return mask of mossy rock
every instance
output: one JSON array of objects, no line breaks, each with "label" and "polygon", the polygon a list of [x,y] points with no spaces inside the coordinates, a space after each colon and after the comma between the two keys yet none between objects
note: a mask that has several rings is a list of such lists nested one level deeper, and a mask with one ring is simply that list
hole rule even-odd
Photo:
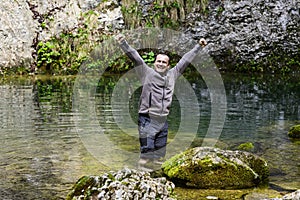
[{"label": "mossy rock", "polygon": [[72,200],[74,196],[77,196],[81,194],[83,190],[84,191],[85,191],[89,188],[90,188],[96,184],[97,180],[94,176],[84,176],[80,178],[73,187],[71,192],[67,195],[66,200]]},{"label": "mossy rock", "polygon": [[162,166],[163,172],[176,184],[183,186],[206,189],[238,189],[254,187],[268,182],[269,168],[265,160],[251,153],[242,151],[235,151],[223,150],[215,148],[205,147],[195,147],[197,148],[190,149],[167,160]]},{"label": "mossy rock", "polygon": [[300,123],[299,125],[295,125],[291,127],[288,133],[288,136],[292,138],[300,138]]},{"label": "mossy rock", "polygon": [[241,144],[237,147],[239,151],[240,150],[251,152],[254,150],[254,144],[251,142],[246,142],[248,143],[243,143]]}]

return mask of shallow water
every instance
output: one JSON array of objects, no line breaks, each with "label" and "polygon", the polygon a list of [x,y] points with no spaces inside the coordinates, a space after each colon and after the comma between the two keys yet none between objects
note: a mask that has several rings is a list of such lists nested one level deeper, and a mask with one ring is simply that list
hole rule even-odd
[{"label": "shallow water", "polygon": [[[139,91],[126,85],[117,93],[112,92],[120,77],[112,76],[105,76],[99,81],[95,91],[91,93],[89,89],[80,91],[75,90],[78,94],[74,95],[74,85],[77,77],[13,77],[0,80],[0,132],[2,144],[0,151],[0,199],[63,199],[73,185],[82,175],[91,174],[98,174],[110,169],[116,169],[121,167],[134,165],[139,146],[135,125]],[[300,146],[299,141],[292,140],[287,137],[287,131],[293,125],[300,122],[300,106],[299,75],[286,78],[270,76],[249,76],[233,74],[222,75],[226,92],[227,106],[226,119],[220,136],[210,140],[218,140],[218,144],[224,148],[235,149],[240,143],[251,142],[255,145],[253,152],[265,158],[271,167],[270,183],[286,188],[299,188],[300,182],[300,168],[299,164]],[[190,78],[190,83],[197,97],[197,104],[191,102],[189,110],[194,110],[197,105],[199,110],[187,114],[187,118],[182,118],[183,108],[179,104],[179,97],[174,98],[169,118],[170,130],[170,141],[174,141],[183,119],[187,120],[186,126],[195,126],[198,130],[196,140],[205,137],[210,123],[213,121],[211,111],[212,107],[210,94],[203,80],[198,78]],[[120,101],[116,96],[124,97],[119,92],[124,91],[129,97],[129,101]],[[196,124],[191,122],[197,114],[200,119]],[[86,113],[78,112],[82,107]],[[109,85],[108,80],[116,82]],[[202,146],[201,141],[195,144]],[[189,103],[189,97],[184,100]],[[127,114],[125,119],[123,113]]]}]

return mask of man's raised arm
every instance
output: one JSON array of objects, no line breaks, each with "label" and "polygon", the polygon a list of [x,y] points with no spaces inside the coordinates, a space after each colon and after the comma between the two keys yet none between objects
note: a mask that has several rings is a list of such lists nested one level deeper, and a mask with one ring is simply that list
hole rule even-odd
[{"label": "man's raised arm", "polygon": [[120,47],[125,53],[134,63],[135,67],[139,67],[135,69],[141,80],[146,73],[147,69],[148,68],[146,64],[142,58],[137,51],[128,44],[126,40],[124,35],[123,34],[119,34],[114,37],[117,42],[118,42]]},{"label": "man's raised arm", "polygon": [[119,44],[121,48],[132,61],[134,62],[135,66],[137,66],[145,64],[144,60],[141,57],[137,51],[128,44],[126,40],[124,35],[122,34],[118,34],[118,35],[114,37],[117,41]]},{"label": "man's raised arm", "polygon": [[181,76],[185,69],[192,61],[202,48],[204,48],[207,44],[206,40],[203,38],[201,38],[198,43],[199,44],[196,44],[194,48],[185,54],[183,56],[180,60],[176,65],[174,68],[174,71],[175,69],[177,73],[177,77],[180,76],[180,74]]}]

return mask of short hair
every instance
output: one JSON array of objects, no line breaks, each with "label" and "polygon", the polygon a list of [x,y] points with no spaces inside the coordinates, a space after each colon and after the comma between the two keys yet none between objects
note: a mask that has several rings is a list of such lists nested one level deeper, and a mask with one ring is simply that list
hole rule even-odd
[{"label": "short hair", "polygon": [[159,53],[158,55],[157,53],[156,60],[159,55],[161,56],[164,56],[168,58],[168,63],[169,65],[170,58],[167,54],[161,53]]}]

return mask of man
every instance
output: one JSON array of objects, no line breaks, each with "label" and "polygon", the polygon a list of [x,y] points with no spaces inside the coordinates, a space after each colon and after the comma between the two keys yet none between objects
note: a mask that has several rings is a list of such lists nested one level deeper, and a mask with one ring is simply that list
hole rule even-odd
[{"label": "man", "polygon": [[166,54],[157,54],[154,64],[154,69],[149,67],[144,61],[136,50],[129,45],[122,34],[118,34],[115,38],[118,42],[121,48],[126,54],[135,64],[135,69],[143,85],[142,92],[140,98],[138,126],[139,131],[140,149],[141,153],[139,163],[140,167],[145,166],[150,163],[155,163],[160,164],[166,153],[166,148],[168,132],[168,126],[167,117],[172,100],[172,96],[174,91],[175,81],[183,72],[200,50],[207,44],[205,39],[200,39],[199,44],[195,45],[195,47],[184,55],[176,65],[174,68],[170,69],[169,58]]}]

